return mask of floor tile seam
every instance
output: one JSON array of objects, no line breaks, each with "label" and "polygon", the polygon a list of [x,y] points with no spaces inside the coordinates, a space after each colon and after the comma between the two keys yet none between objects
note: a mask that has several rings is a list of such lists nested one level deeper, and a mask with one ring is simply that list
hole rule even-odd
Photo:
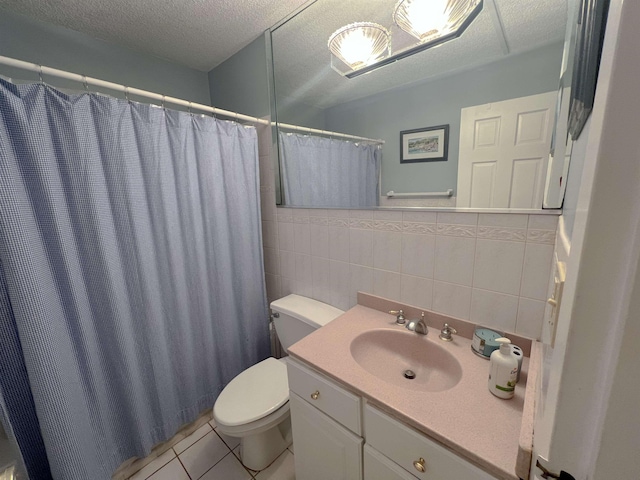
[{"label": "floor tile seam", "polygon": [[232,450],[238,446],[237,444],[236,447],[231,448],[231,447],[218,432],[215,427],[213,430],[213,431],[228,449],[232,452],[234,451]]},{"label": "floor tile seam", "polygon": [[[177,455],[173,449],[171,449],[174,455],[172,458],[155,470],[144,478],[146,480],[152,476],[170,463],[173,459],[177,457]],[[163,452],[163,454],[159,455],[153,460],[148,464],[141,468],[136,472],[127,478],[127,480],[128,480],[132,477],[133,477],[139,472],[154,461],[161,457],[166,452]]]},{"label": "floor tile seam", "polygon": [[[197,478],[196,480],[198,480],[202,478],[210,471],[223,461],[229,454],[233,455],[235,459],[239,461],[238,457],[234,454],[232,450],[231,450],[226,454],[219,460],[213,465],[198,477]],[[241,465],[245,470],[246,472],[246,468],[241,463]],[[248,474],[253,477],[250,472],[247,471]]]},{"label": "floor tile seam", "polygon": [[178,458],[180,462],[190,479],[191,480],[196,480],[189,473],[180,456],[184,454],[192,447],[202,440],[207,436],[212,433],[216,435],[222,442],[225,447],[229,450],[225,455],[201,475],[197,477],[198,479],[205,475],[205,474],[219,463],[227,456],[230,451],[232,454],[232,450],[230,448],[218,434],[213,427],[212,432],[209,432],[196,441],[186,449],[179,454],[176,454],[176,458]]},{"label": "floor tile seam", "polygon": [[191,476],[186,468],[186,467],[180,458],[179,455],[176,455],[176,457],[178,460],[183,469],[187,476],[190,480],[193,480]]},{"label": "floor tile seam", "polygon": [[[211,429],[211,430],[191,444],[191,445],[179,453],[176,451],[175,446],[172,449],[176,456],[177,457],[178,457],[186,452],[195,445],[202,440],[208,435],[212,433],[215,433],[215,428],[211,427],[211,426],[207,421],[207,426],[208,424]],[[225,445],[226,447],[226,442]]]},{"label": "floor tile seam", "polygon": [[257,472],[255,477],[257,478],[259,474],[260,473],[266,470],[276,463],[280,458],[284,456],[288,453],[292,455],[295,455],[289,450],[288,446],[284,451],[279,454],[272,462],[263,469]]},{"label": "floor tile seam", "polygon": [[177,451],[175,447],[181,442],[179,442],[171,448],[177,457],[185,452],[209,434],[216,430],[215,429],[215,428],[211,426],[209,422],[206,422],[199,427],[193,432],[189,436],[185,437],[182,441],[186,440],[190,436],[194,434],[197,430],[201,428],[205,425],[209,426],[211,430],[201,437],[195,441],[190,445],[179,453]]},{"label": "floor tile seam", "polygon": [[[239,455],[235,453],[234,449],[232,449],[231,452],[236,458],[237,460],[241,465],[249,474],[254,480],[257,476],[262,470],[252,470],[247,467],[243,464],[241,459]],[[239,445],[237,448],[239,451]]]}]

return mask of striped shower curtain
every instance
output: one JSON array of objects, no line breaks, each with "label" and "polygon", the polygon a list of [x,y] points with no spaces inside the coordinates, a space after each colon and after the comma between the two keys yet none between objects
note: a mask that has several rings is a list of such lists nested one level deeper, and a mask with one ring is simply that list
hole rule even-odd
[{"label": "striped shower curtain", "polygon": [[224,385],[240,371],[268,356],[269,345],[261,243],[257,138],[255,129],[198,115],[191,115],[95,94],[67,95],[42,84],[16,85],[0,80],[0,388],[2,417],[9,421],[32,479],[107,480],[122,461],[134,456],[145,456],[155,443],[169,439],[182,424],[192,421],[203,411],[211,407]]},{"label": "striped shower curtain", "polygon": [[279,132],[280,152],[282,163],[282,187],[285,204],[293,206],[317,207],[365,208],[377,206],[379,202],[379,180],[381,164],[381,149],[376,145],[339,140],[318,136]]}]

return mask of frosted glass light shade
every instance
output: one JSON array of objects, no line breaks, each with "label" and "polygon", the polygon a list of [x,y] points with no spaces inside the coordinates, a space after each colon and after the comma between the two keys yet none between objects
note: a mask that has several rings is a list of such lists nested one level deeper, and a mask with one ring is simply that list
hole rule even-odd
[{"label": "frosted glass light shade", "polygon": [[329,50],[344,63],[354,70],[373,64],[389,54],[390,36],[389,31],[384,27],[378,24],[369,22],[360,22],[347,25],[339,29],[330,36],[328,43]]},{"label": "frosted glass light shade", "polygon": [[448,34],[454,32],[462,26],[470,15],[474,12],[481,0],[399,0],[394,9],[393,20],[396,25],[422,42],[426,42]]}]

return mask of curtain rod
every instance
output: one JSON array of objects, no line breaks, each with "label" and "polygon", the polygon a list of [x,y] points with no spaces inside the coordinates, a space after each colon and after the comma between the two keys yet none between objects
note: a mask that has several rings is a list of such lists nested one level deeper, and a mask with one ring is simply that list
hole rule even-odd
[{"label": "curtain rod", "polygon": [[327,135],[333,137],[345,138],[355,140],[370,142],[376,144],[385,144],[385,141],[380,139],[374,139],[346,134],[337,132],[328,131],[306,127],[298,126],[290,124],[282,123],[277,123],[278,127],[281,128],[311,133],[315,133]]},{"label": "curtain rod", "polygon": [[[88,85],[92,85],[122,92],[126,95],[133,94],[139,96],[186,107],[224,116],[257,124],[272,125],[272,121],[189,101],[111,82],[87,76],[53,68],[0,55],[0,65],[4,65],[38,73],[42,81],[42,75],[46,75],[79,82]],[[336,137],[353,139],[380,144],[384,144],[384,140],[377,140],[340,133],[321,130],[288,124],[279,123],[278,127],[311,133],[318,133]]]},{"label": "curtain rod", "polygon": [[0,56],[0,64],[35,72],[39,74],[42,81],[42,75],[47,75],[74,81],[80,82],[87,85],[92,85],[118,91],[123,92],[127,95],[132,94],[143,97],[179,105],[233,118],[237,120],[241,120],[259,124],[268,125],[272,123],[268,120],[259,118],[185,100],[111,82],[102,80],[84,75],[69,72],[29,62],[19,60],[4,56]]}]

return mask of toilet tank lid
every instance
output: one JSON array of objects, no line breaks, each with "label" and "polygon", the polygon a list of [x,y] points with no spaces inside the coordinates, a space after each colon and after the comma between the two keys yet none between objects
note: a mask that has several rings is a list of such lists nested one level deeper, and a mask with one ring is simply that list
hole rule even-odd
[{"label": "toilet tank lid", "polygon": [[287,296],[274,301],[270,305],[272,310],[276,312],[288,315],[313,326],[323,326],[344,313],[344,311],[319,301],[306,297],[294,294],[291,294]]}]

